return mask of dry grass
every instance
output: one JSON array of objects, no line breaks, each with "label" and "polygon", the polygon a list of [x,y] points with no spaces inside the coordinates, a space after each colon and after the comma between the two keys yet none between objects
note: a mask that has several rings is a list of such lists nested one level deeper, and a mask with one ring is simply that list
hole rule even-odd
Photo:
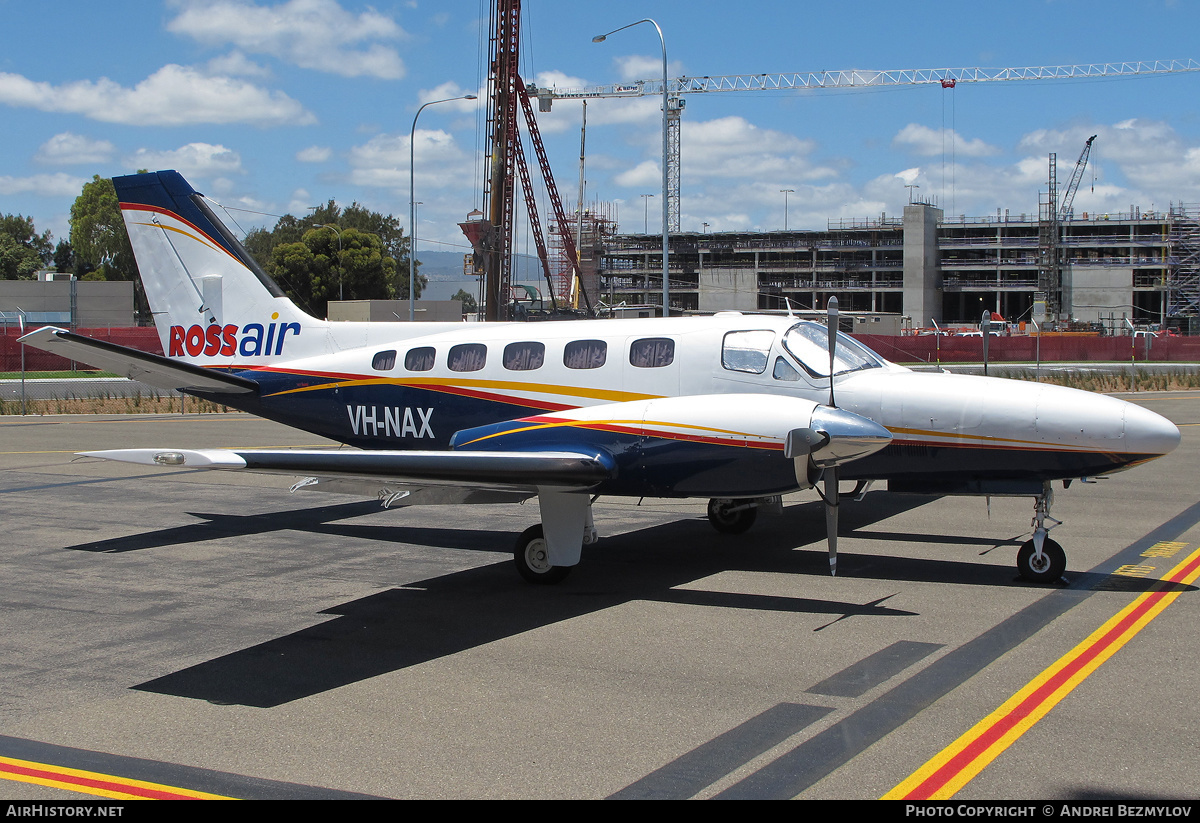
[{"label": "dry grass", "polygon": [[[1152,373],[1140,370],[1132,373],[1128,370],[1117,372],[1090,371],[1056,372],[1043,371],[1040,382],[1056,384],[1101,393],[1144,391],[1180,391],[1200,388],[1200,373],[1183,370]],[[1036,374],[1032,369],[1027,371],[1010,373],[1010,377],[1031,381],[1036,380]]]},{"label": "dry grass", "polygon": [[[112,396],[90,397],[70,397],[35,400],[27,399],[25,404],[26,414],[157,414],[186,412],[190,414],[199,413],[229,413],[237,410],[210,401],[191,397],[186,398],[186,407],[181,409],[181,398],[177,396],[139,395],[128,397]],[[19,400],[0,400],[0,415],[21,415],[21,404]]]}]

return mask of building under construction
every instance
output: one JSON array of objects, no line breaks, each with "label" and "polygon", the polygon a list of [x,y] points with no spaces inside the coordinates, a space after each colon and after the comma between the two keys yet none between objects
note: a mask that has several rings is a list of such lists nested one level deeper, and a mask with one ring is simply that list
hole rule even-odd
[{"label": "building under construction", "polygon": [[[941,209],[919,202],[905,207],[903,217],[883,215],[875,219],[830,221],[825,231],[686,233],[672,235],[670,247],[670,297],[673,311],[698,311],[785,309],[788,301],[794,309],[820,308],[834,295],[844,311],[896,313],[910,318],[913,327],[978,323],[984,308],[1013,322],[1030,319],[1038,302],[1050,307],[1047,321],[1105,323],[1125,317],[1136,323],[1171,323],[1200,314],[1200,206],[1171,206],[1167,211],[1068,215],[1055,226],[1056,244],[1047,244],[1044,215],[999,213],[984,217],[945,218]],[[600,268],[600,295],[607,304],[661,304],[661,237],[657,235],[620,235],[607,240]],[[1047,278],[1048,255],[1054,276]]]}]

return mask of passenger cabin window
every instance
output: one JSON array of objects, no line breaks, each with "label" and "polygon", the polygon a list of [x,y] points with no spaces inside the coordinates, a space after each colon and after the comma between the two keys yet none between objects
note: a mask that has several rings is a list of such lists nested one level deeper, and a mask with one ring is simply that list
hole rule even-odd
[{"label": "passenger cabin window", "polygon": [[435,349],[432,347],[421,347],[407,351],[404,363],[407,371],[427,371],[433,369],[435,362]]},{"label": "passenger cabin window", "polygon": [[448,367],[451,371],[460,372],[476,371],[482,369],[486,362],[487,351],[485,344],[462,344],[451,347],[448,356]]},{"label": "passenger cabin window", "polygon": [[383,371],[391,370],[395,365],[397,353],[396,350],[387,350],[376,353],[372,360],[372,365],[373,369]]},{"label": "passenger cabin window", "polygon": [[564,365],[571,369],[592,369],[601,367],[606,363],[607,344],[600,340],[582,340],[569,342],[564,348]]},{"label": "passenger cabin window", "polygon": [[629,361],[632,366],[643,368],[653,368],[669,366],[673,361],[675,344],[673,340],[668,338],[648,338],[634,341],[630,349]]},{"label": "passenger cabin window", "polygon": [[761,374],[765,371],[769,358],[770,351],[775,335],[773,331],[768,330],[731,331],[724,336],[722,354],[722,365],[727,370],[757,374]]},{"label": "passenger cabin window", "polygon": [[532,341],[508,344],[505,348],[502,361],[505,369],[510,370],[534,370],[539,368],[544,364],[545,347],[543,343]]}]

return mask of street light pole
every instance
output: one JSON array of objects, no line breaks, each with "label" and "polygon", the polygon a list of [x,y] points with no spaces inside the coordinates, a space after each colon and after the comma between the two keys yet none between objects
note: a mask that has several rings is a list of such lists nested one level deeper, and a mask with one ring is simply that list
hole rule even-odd
[{"label": "street light pole", "polygon": [[643,198],[644,206],[644,227],[643,234],[648,234],[648,199],[656,196],[652,194],[640,194],[641,198]]},{"label": "street light pole", "polygon": [[788,193],[794,193],[794,189],[784,189],[779,191],[785,195],[785,212],[784,231],[788,230]]},{"label": "street light pole", "polygon": [[669,247],[668,156],[668,97],[667,56],[664,37],[660,26],[652,19],[646,18],[592,38],[592,42],[597,43],[605,41],[607,37],[625,29],[644,23],[652,24],[658,33],[662,50],[662,218],[662,273],[663,317],[670,316],[669,292],[669,264],[668,259]]},{"label": "street light pole", "polygon": [[420,106],[414,116],[410,136],[410,239],[409,262],[409,322],[415,322],[415,271],[416,233],[415,172],[415,130],[420,113],[428,106],[459,100],[476,100],[476,95],[469,94],[461,96],[426,102]]}]

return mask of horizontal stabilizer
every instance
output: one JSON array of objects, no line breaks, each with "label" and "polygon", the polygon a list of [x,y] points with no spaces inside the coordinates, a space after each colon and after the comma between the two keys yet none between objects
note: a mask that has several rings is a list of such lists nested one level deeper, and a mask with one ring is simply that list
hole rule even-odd
[{"label": "horizontal stabilizer", "polygon": [[184,391],[195,394],[235,394],[257,392],[258,384],[253,380],[197,366],[115,344],[86,337],[53,327],[43,327],[19,339],[21,343],[164,389]]},{"label": "horizontal stabilizer", "polygon": [[481,489],[514,490],[535,490],[540,487],[580,490],[592,488],[613,475],[615,469],[608,455],[567,452],[482,452],[315,450],[226,450],[126,449],[84,453],[80,455],[146,465],[210,469],[242,469],[255,472],[380,481],[400,481],[410,485],[450,485]]}]

